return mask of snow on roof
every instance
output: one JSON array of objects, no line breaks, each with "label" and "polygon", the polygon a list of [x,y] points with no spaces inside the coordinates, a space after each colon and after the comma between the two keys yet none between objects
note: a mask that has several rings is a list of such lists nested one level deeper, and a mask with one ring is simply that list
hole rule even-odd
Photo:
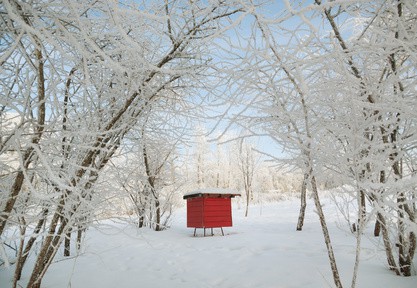
[{"label": "snow on roof", "polygon": [[188,192],[184,194],[184,198],[189,196],[201,194],[215,194],[228,195],[239,196],[242,194],[237,191],[237,190],[221,188],[203,188],[205,189],[200,189],[193,191]]}]

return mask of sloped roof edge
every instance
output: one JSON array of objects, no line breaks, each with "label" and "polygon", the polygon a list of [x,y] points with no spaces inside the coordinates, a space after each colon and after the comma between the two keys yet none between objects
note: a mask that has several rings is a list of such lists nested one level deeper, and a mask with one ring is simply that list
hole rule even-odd
[{"label": "sloped roof edge", "polygon": [[240,194],[237,190],[224,188],[202,188],[204,189],[200,189],[188,192],[183,195],[184,196],[183,198],[185,199],[195,195],[208,195],[212,194],[219,195],[241,196],[241,192]]}]

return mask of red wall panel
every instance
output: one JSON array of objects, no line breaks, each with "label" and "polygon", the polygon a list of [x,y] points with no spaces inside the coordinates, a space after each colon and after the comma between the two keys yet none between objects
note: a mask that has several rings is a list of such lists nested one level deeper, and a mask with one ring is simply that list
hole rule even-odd
[{"label": "red wall panel", "polygon": [[199,197],[195,198],[191,198],[187,199],[187,227],[202,228],[207,228],[228,227],[232,226],[231,198],[222,197],[218,198],[204,197]]},{"label": "red wall panel", "polygon": [[203,219],[204,203],[204,198],[189,198],[191,199],[187,199],[187,227],[191,227],[200,228],[204,227]]}]

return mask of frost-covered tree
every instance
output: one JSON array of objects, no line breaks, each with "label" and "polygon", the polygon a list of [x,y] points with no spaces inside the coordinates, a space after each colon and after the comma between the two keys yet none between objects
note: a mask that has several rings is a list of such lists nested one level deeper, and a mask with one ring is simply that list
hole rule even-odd
[{"label": "frost-covered tree", "polygon": [[11,159],[1,172],[2,185],[5,189],[0,202],[0,238],[2,243],[9,241],[4,231],[17,223],[22,223],[23,228],[33,223],[36,227],[46,227],[46,231],[36,228],[34,233],[22,238],[14,286],[16,287],[25,258],[36,240],[39,248],[27,287],[40,287],[42,279],[62,243],[78,227],[83,227],[94,207],[93,200],[101,195],[94,189],[101,172],[118,150],[128,132],[134,127],[153,103],[167,98],[166,91],[182,97],[188,88],[199,89],[201,77],[208,73],[210,41],[220,35],[228,23],[223,20],[241,10],[241,6],[233,2],[213,1],[60,1],[37,0],[27,1],[4,1],[0,4],[1,24],[1,87],[1,119],[14,117],[16,123],[1,131],[1,153]]},{"label": "frost-covered tree", "polygon": [[248,217],[249,205],[252,199],[253,201],[254,185],[254,180],[255,172],[259,163],[259,156],[255,150],[254,152],[254,146],[244,140],[240,140],[238,145],[236,161],[240,172],[240,176],[239,178],[243,184],[246,204],[245,207],[245,217]]},{"label": "frost-covered tree", "polygon": [[[324,79],[328,88],[321,91],[329,91],[328,98],[323,100],[323,107],[329,107],[326,124],[328,132],[321,136],[334,143],[331,161],[325,165],[340,173],[343,182],[357,188],[359,235],[365,224],[376,214],[377,223],[376,227],[381,229],[389,267],[399,275],[411,276],[412,261],[416,245],[416,232],[413,227],[416,215],[415,205],[416,201],[415,186],[409,182],[415,177],[412,171],[401,167],[412,167],[415,160],[407,155],[415,148],[414,130],[416,118],[409,109],[415,95],[413,88],[415,84],[415,49],[408,47],[415,47],[416,5],[408,1],[373,1],[356,5],[325,7],[320,1],[316,1],[325,22],[334,36],[328,41],[322,42],[331,53],[327,59],[329,63]],[[365,211],[365,198],[371,203],[372,211]],[[347,25],[356,21],[353,30]],[[338,108],[331,103],[342,103]]]},{"label": "frost-covered tree", "polygon": [[[415,116],[409,107],[415,107],[415,79],[416,39],[415,35],[416,15],[416,4],[412,1],[373,1],[341,4],[337,2],[317,0],[313,3],[305,1],[285,1],[281,11],[269,14],[260,8],[253,7],[253,27],[250,36],[251,42],[229,48],[242,60],[232,73],[236,80],[230,87],[236,91],[236,103],[250,103],[251,110],[244,106],[233,120],[257,135],[267,134],[283,148],[289,158],[287,163],[304,171],[303,192],[307,186],[312,191],[323,229],[336,286],[342,287],[319,199],[317,182],[332,177],[332,182],[356,188],[353,196],[357,199],[358,247],[357,261],[360,251],[360,240],[366,224],[375,217],[381,229],[389,267],[399,275],[410,275],[416,244],[416,228],[415,223],[416,209],[415,162]],[[371,212],[365,209],[367,200],[371,205]],[[356,282],[356,271],[352,281],[352,287]]]},{"label": "frost-covered tree", "polygon": [[110,181],[105,181],[105,186],[110,185],[112,191],[109,191],[110,205],[119,205],[126,202],[126,197],[130,203],[123,208],[127,216],[132,208],[136,217],[135,221],[139,228],[146,226],[150,227],[157,231],[165,229],[172,213],[173,207],[177,205],[180,189],[183,184],[182,176],[178,170],[176,161],[180,156],[178,152],[181,143],[187,139],[186,135],[169,125],[169,119],[157,113],[150,113],[157,118],[161,117],[159,125],[148,118],[140,126],[129,133],[119,155],[112,160],[112,165],[103,174],[102,178],[111,179]]}]

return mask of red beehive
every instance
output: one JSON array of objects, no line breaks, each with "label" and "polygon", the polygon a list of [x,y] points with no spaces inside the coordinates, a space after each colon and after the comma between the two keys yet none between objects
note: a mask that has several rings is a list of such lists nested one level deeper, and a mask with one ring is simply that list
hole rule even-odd
[{"label": "red beehive", "polygon": [[224,235],[222,227],[232,227],[231,197],[240,196],[240,194],[234,191],[228,189],[210,188],[207,189],[202,189],[185,194],[182,198],[187,200],[187,227],[195,228],[194,231],[194,236],[195,236],[197,228],[203,228],[205,237],[205,229],[210,227],[213,236],[213,228],[221,228],[222,234]]}]

